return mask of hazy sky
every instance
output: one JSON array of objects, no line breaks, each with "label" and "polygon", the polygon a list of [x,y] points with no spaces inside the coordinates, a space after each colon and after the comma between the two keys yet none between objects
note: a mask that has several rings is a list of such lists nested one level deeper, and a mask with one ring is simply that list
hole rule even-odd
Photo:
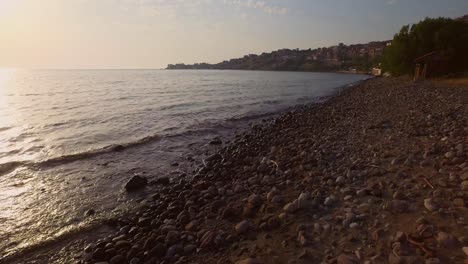
[{"label": "hazy sky", "polygon": [[259,53],[284,48],[313,48],[334,45],[340,42],[348,44],[390,39],[402,25],[416,22],[426,17],[457,17],[468,13],[468,0],[269,0],[78,0],[0,0],[0,67],[35,68],[161,68],[170,63],[217,62],[251,53]]}]

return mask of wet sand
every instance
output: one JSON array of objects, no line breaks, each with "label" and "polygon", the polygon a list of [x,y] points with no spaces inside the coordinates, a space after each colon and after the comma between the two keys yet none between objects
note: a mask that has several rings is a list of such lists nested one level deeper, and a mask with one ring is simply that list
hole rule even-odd
[{"label": "wet sand", "polygon": [[159,190],[148,200],[141,200],[142,208],[135,214],[117,218],[96,229],[9,259],[4,263],[96,263],[104,260],[110,263],[378,263],[465,263],[468,252],[468,211],[466,207],[468,196],[468,87],[463,85],[425,82],[415,83],[406,78],[377,78],[345,90],[326,102],[310,105],[287,113],[256,126],[216,153],[205,159],[199,169],[182,177],[152,182]]}]

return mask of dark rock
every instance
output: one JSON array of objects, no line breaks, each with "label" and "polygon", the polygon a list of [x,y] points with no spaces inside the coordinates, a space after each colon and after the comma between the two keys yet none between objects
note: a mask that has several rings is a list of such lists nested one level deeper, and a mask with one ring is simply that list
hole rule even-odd
[{"label": "dark rock", "polygon": [[252,225],[249,221],[246,220],[239,222],[235,227],[236,232],[239,234],[240,234],[244,233],[250,229]]},{"label": "dark rock", "polygon": [[162,243],[158,243],[153,249],[151,249],[148,255],[151,257],[154,257],[159,258],[165,255],[166,251],[166,247]]},{"label": "dark rock", "polygon": [[192,244],[187,244],[189,245],[185,245],[183,251],[185,256],[186,255],[190,255],[190,254],[194,253],[197,247],[196,246]]},{"label": "dark rock", "polygon": [[95,210],[91,209],[90,209],[85,212],[85,216],[91,216],[95,214]]},{"label": "dark rock", "polygon": [[117,256],[112,257],[109,262],[111,264],[125,264],[126,262],[126,260],[124,256],[120,255],[115,255]]},{"label": "dark rock", "polygon": [[459,243],[459,242],[455,237],[448,233],[444,232],[439,232],[437,235],[436,239],[441,246],[447,248],[454,248],[458,247]]},{"label": "dark rock", "polygon": [[188,223],[185,227],[185,230],[188,231],[194,231],[198,229],[199,225],[199,221],[197,220],[192,220],[192,221]]},{"label": "dark rock", "polygon": [[217,138],[212,140],[208,143],[211,145],[221,145],[222,143],[223,142],[219,139]]},{"label": "dark rock", "polygon": [[179,244],[176,244],[168,248],[165,256],[167,257],[165,258],[171,259],[177,254],[182,253],[184,248]]},{"label": "dark rock", "polygon": [[358,264],[359,262],[357,258],[353,255],[351,255],[341,254],[337,259],[337,264]]},{"label": "dark rock", "polygon": [[170,178],[168,177],[161,177],[155,180],[156,185],[157,184],[166,185],[170,183]]},{"label": "dark rock", "polygon": [[140,259],[138,258],[132,258],[129,263],[130,264],[138,264],[142,263]]},{"label": "dark rock", "polygon": [[116,151],[117,152],[122,151],[126,148],[122,145],[115,145],[112,147],[112,151]]},{"label": "dark rock", "polygon": [[125,185],[125,189],[129,192],[135,191],[144,187],[147,185],[147,181],[146,177],[138,176],[140,175],[134,175]]},{"label": "dark rock", "polygon": [[255,258],[245,258],[247,259],[240,260],[235,263],[236,264],[260,264],[260,262]]},{"label": "dark rock", "polygon": [[127,248],[131,246],[130,242],[126,240],[120,240],[116,242],[115,247],[118,249],[123,248]]},{"label": "dark rock", "polygon": [[97,248],[93,253],[92,255],[93,259],[98,260],[105,260],[106,253],[105,252],[104,248]]}]

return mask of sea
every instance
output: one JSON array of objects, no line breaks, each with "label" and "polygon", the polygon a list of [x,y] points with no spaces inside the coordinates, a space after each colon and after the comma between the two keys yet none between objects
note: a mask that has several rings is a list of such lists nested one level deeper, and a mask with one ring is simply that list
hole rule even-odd
[{"label": "sea", "polygon": [[[99,222],[130,212],[158,190],[149,187],[131,195],[123,190],[124,183],[135,174],[147,177],[150,181],[162,177],[178,178],[193,173],[202,163],[203,158],[229,143],[234,137],[248,130],[250,126],[276,116],[295,107],[325,100],[343,88],[370,77],[365,75],[329,73],[212,70],[32,70],[0,69],[0,259],[80,231]],[[222,145],[209,145],[212,139],[221,139]]]}]

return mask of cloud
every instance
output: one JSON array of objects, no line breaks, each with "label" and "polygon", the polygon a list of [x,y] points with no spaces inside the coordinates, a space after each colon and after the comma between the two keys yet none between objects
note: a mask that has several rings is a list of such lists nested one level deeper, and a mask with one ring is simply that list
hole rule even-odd
[{"label": "cloud", "polygon": [[265,1],[245,0],[223,0],[225,4],[242,8],[245,8],[261,10],[266,13],[273,15],[284,15],[284,14],[288,13],[289,9],[285,7],[278,6],[269,4]]},{"label": "cloud", "polygon": [[151,17],[162,16],[170,18],[174,18],[178,16],[200,16],[211,7],[215,7],[217,5],[225,5],[241,9],[248,9],[257,10],[272,15],[283,15],[289,12],[289,8],[271,4],[266,0],[109,0],[118,2],[121,10],[138,14],[139,15],[147,17]]}]

